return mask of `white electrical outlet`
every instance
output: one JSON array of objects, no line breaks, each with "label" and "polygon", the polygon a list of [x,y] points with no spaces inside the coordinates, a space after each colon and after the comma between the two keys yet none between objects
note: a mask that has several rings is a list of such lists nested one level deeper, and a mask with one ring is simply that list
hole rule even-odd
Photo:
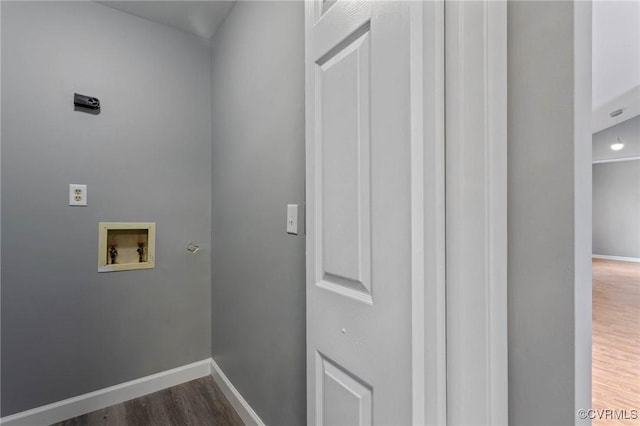
[{"label": "white electrical outlet", "polygon": [[69,206],[87,206],[87,185],[77,184],[69,184]]}]

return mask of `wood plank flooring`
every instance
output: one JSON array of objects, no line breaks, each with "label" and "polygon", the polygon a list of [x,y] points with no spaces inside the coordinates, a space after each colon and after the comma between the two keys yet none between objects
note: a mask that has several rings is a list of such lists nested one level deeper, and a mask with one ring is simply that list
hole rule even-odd
[{"label": "wood plank flooring", "polygon": [[[599,410],[637,410],[640,414],[640,263],[593,259],[593,356],[592,361],[593,387],[592,398],[593,408]],[[161,426],[190,425],[199,426],[208,425],[243,426],[242,422],[211,377],[196,380],[59,423],[53,426]],[[614,425],[639,425],[640,420],[596,419],[592,420],[595,426]]]},{"label": "wood plank flooring", "polygon": [[[627,410],[628,416],[633,408],[640,414],[640,263],[593,259],[593,308],[592,403],[594,409],[610,409]],[[592,425],[640,425],[640,419],[632,420],[601,419],[595,418]]]},{"label": "wood plank flooring", "polygon": [[181,426],[245,426],[242,421],[211,377],[206,377],[195,380],[119,404],[58,423],[52,426]]}]

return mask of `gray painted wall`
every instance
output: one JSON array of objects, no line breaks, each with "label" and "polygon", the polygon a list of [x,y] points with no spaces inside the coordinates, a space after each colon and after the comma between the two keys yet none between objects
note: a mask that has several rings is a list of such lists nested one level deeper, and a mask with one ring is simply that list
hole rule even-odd
[{"label": "gray painted wall", "polygon": [[[2,2],[2,262],[1,320],[2,324],[2,416],[67,398],[210,357],[210,259],[207,253],[210,240],[210,47],[208,42],[92,2]],[[157,225],[156,269],[97,274],[98,221],[155,221]],[[100,116],[73,111],[73,91],[99,97],[103,106]],[[68,183],[88,184],[88,207],[67,207]],[[204,253],[192,257],[184,250],[190,239],[202,244]]]},{"label": "gray painted wall", "polygon": [[593,164],[593,254],[640,258],[640,160]]},{"label": "gray painted wall", "polygon": [[[638,116],[601,131],[593,135],[593,161],[607,159],[640,156],[640,116]],[[611,144],[615,143],[618,136],[624,144],[623,150],[615,151],[610,148]]]},{"label": "gray painted wall", "polygon": [[577,420],[576,409],[591,407],[591,211],[590,56],[591,19],[590,4],[586,2],[550,2],[524,1],[508,3],[508,226],[509,422],[515,425],[566,425],[591,422]]},{"label": "gray painted wall", "polygon": [[305,334],[305,237],[286,235],[286,203],[304,203],[304,14],[302,2],[238,2],[213,39],[212,256],[212,330],[213,358],[265,423],[276,425],[300,425],[306,423]]}]

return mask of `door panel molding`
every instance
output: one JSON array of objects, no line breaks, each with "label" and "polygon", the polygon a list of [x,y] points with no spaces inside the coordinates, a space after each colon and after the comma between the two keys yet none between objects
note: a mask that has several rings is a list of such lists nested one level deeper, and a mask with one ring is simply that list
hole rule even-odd
[{"label": "door panel molding", "polygon": [[[316,352],[316,389],[317,403],[316,424],[321,425],[341,424],[340,422],[331,418],[331,413],[327,408],[335,410],[337,406],[348,413],[341,413],[341,418],[350,418],[347,424],[360,426],[371,425],[373,417],[373,391],[371,386],[341,366],[319,352]],[[351,411],[345,403],[351,400],[355,403]],[[332,392],[325,388],[334,388]]]},{"label": "door panel molding", "polygon": [[315,247],[317,271],[316,285],[325,289],[369,304],[373,303],[371,280],[371,190],[370,121],[371,109],[369,97],[370,73],[370,20],[364,24],[315,62],[315,134],[316,206],[316,242]]}]

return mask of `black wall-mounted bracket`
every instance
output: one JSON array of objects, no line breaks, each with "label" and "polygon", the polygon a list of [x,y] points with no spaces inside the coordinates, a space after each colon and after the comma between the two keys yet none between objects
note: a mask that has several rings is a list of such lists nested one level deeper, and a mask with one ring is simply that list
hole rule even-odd
[{"label": "black wall-mounted bracket", "polygon": [[74,105],[79,108],[87,110],[90,110],[95,113],[100,111],[100,102],[97,98],[79,94],[75,92],[74,97]]}]

